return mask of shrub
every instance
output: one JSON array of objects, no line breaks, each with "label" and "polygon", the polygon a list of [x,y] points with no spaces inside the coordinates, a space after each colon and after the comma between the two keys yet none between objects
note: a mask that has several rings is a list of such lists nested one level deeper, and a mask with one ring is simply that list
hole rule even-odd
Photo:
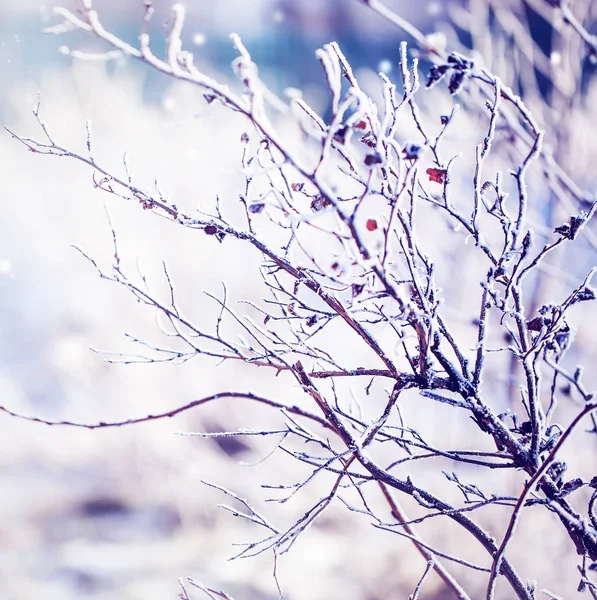
[{"label": "shrub", "polygon": [[[296,90],[284,101],[267,88],[240,37],[231,36],[238,55],[231,66],[240,83],[236,90],[206,75],[182,45],[184,7],[175,4],[164,59],[152,52],[147,27],[153,8],[147,1],[138,48],[107,31],[88,1],[78,14],[57,8],[65,23],[59,29],[77,28],[102,39],[113,52],[137,59],[166,76],[200,88],[207,103],[243,116],[248,130],[240,137],[244,186],[237,200],[215,197],[211,207],[187,211],[180,200],[138,184],[125,163],[123,173],[106,167],[94,157],[94,138],[88,122],[85,154],[56,142],[38,104],[33,111],[42,133],[40,139],[11,134],[32,152],[75,159],[91,168],[94,186],[210,240],[215,254],[223,245],[234,245],[233,253],[257,252],[262,262],[252,277],[261,298],[237,304],[229,300],[226,286],[209,294],[218,311],[208,330],[187,318],[177,302],[173,279],[164,266],[167,294],[158,294],[123,268],[115,230],[113,267],[108,272],[82,250],[101,277],[121,285],[160,315],[168,344],[156,346],[142,342],[146,361],[239,361],[277,377],[278,398],[230,388],[161,413],[118,422],[91,424],[63,421],[63,425],[103,429],[165,418],[229,397],[259,403],[278,413],[284,425],[196,434],[221,440],[246,436],[273,436],[277,450],[309,468],[300,482],[277,485],[279,503],[308,490],[315,479],[327,481],[329,491],[288,527],[278,527],[236,492],[216,486],[237,503],[229,511],[266,531],[237,555],[244,557],[272,551],[277,558],[335,501],[370,520],[374,527],[409,538],[427,562],[410,598],[418,598],[428,575],[434,571],[457,598],[495,597],[498,583],[505,597],[536,598],[536,583],[526,581],[531,562],[516,569],[510,555],[518,523],[550,513],[548,534],[578,553],[579,589],[597,597],[591,573],[597,563],[597,478],[581,473],[585,465],[582,451],[563,461],[560,449],[597,432],[593,412],[597,406],[576,363],[571,319],[587,325],[586,305],[596,297],[590,285],[595,268],[579,274],[575,257],[590,257],[596,245],[588,229],[597,205],[544,143],[563,129],[544,132],[525,103],[502,77],[463,53],[443,51],[438,37],[427,37],[374,0],[362,2],[411,36],[420,49],[410,54],[401,42],[399,82],[380,73],[379,90],[365,91],[336,42],[317,51],[329,92],[329,111],[320,116]],[[590,57],[595,55],[595,42],[564,4],[550,2],[563,15],[572,39],[582,38]],[[549,95],[561,94],[557,76],[532,102],[549,106]],[[559,255],[575,284],[562,281],[551,259]],[[430,544],[417,535],[415,525],[427,522]],[[419,56],[431,63],[421,86]],[[230,597],[189,579],[213,597]],[[408,518],[398,499],[406,501],[415,517]],[[505,12],[494,12],[507,33]],[[545,298],[545,281],[550,281],[553,298]],[[588,417],[593,428],[576,434]],[[568,396],[567,406],[556,403],[559,396]],[[449,521],[448,540],[440,534]]]}]

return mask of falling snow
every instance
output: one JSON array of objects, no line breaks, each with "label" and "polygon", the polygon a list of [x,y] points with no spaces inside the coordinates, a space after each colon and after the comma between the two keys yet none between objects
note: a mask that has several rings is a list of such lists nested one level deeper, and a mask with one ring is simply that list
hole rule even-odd
[{"label": "falling snow", "polygon": [[7,259],[0,259],[0,276],[14,276],[13,271],[13,266],[11,261]]},{"label": "falling snow", "polygon": [[387,74],[391,72],[393,67],[393,66],[392,62],[388,59],[384,59],[379,62],[378,66],[378,70],[383,73]]},{"label": "falling snow", "polygon": [[192,39],[192,43],[195,45],[199,46],[204,45],[206,41],[206,37],[204,33],[198,32],[193,35]]}]

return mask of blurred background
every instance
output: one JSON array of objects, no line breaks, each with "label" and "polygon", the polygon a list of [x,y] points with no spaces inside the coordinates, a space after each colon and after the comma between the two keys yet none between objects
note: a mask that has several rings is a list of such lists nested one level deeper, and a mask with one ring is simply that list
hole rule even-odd
[{"label": "blurred background", "polygon": [[[298,481],[301,470],[279,456],[261,463],[273,449],[274,441],[250,439],[238,444],[174,435],[183,432],[274,426],[278,419],[267,410],[228,400],[170,420],[119,429],[93,431],[35,424],[0,415],[0,511],[0,597],[4,600],[51,599],[150,600],[177,597],[179,577],[192,577],[243,600],[277,598],[271,555],[230,562],[235,542],[252,541],[260,534],[215,506],[229,500],[200,481],[215,481],[268,510],[258,484]],[[229,387],[266,393],[278,390],[278,382],[247,366],[194,361],[184,364],[111,364],[104,359],[111,353],[138,351],[124,333],[158,344],[162,338],[151,311],[135,302],[123,289],[104,280],[73,246],[79,247],[108,272],[114,254],[107,212],[117,233],[120,257],[130,272],[141,272],[162,293],[161,260],[168,262],[184,312],[207,328],[217,313],[202,291],[219,292],[224,278],[233,299],[259,297],[254,270],[260,259],[186,231],[176,230],[156,217],[93,188],[90,169],[73,161],[31,154],[4,131],[0,132],[0,176],[3,208],[0,218],[0,403],[14,411],[49,418],[88,422],[117,420],[162,411]],[[171,81],[126,58],[108,62],[73,61],[61,47],[97,52],[106,48],[77,31],[59,36],[41,31],[57,22],[50,1],[0,0],[0,119],[11,131],[40,138],[40,130],[30,110],[41,96],[40,114],[57,141],[74,150],[85,151],[85,120],[92,120],[97,159],[121,174],[125,151],[139,187],[151,187],[154,181],[183,208],[211,206],[215,197],[236,197],[245,183],[239,172],[242,148],[238,141],[246,125],[217,106],[208,106],[197,91]],[[387,0],[390,7],[440,44],[474,53],[526,99],[540,123],[552,125],[547,141],[560,164],[586,189],[595,188],[595,141],[590,130],[597,112],[593,65],[574,37],[554,34],[545,2],[418,1]],[[355,0],[220,0],[216,2],[188,2],[184,41],[204,71],[222,81],[232,81],[229,65],[235,56],[228,33],[239,33],[269,86],[281,95],[286,87],[300,88],[314,107],[325,114],[328,99],[314,50],[335,39],[366,87],[380,70],[397,79],[398,44],[407,37]],[[278,575],[288,600],[402,598],[411,592],[425,565],[408,541],[375,530],[337,506],[325,513],[278,566]],[[143,12],[141,1],[95,0],[104,26],[135,45]],[[571,547],[557,538],[540,540],[546,558],[527,570],[567,598],[574,597],[576,583],[553,572],[553,558],[574,560]],[[540,300],[577,281],[595,262],[594,245],[573,256],[566,254],[543,285]],[[540,237],[565,219],[558,199],[539,189],[545,195],[534,215]],[[292,523],[326,487],[318,484],[273,512],[280,525]],[[593,312],[579,321],[577,360],[596,364],[592,335]],[[170,2],[158,2],[150,29],[155,53],[160,53]],[[528,557],[529,547],[537,550],[537,529],[522,530],[514,557]],[[590,31],[595,22],[595,8],[589,0],[574,4]],[[437,426],[456,435],[467,429],[449,414],[438,416]],[[439,581],[431,581],[425,598],[445,599]],[[587,458],[588,471],[595,468],[593,446]],[[301,394],[291,387],[286,402]]]}]

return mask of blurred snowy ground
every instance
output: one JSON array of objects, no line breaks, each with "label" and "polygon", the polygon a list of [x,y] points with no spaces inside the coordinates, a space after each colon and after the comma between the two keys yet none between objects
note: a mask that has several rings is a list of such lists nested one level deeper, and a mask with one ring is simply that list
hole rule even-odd
[{"label": "blurred snowy ground", "polygon": [[[94,431],[46,427],[2,417],[0,427],[3,451],[0,455],[0,596],[3,600],[92,598],[154,600],[176,597],[178,577],[190,576],[244,599],[276,597],[270,556],[229,563],[233,542],[253,540],[258,534],[214,507],[226,498],[201,484],[200,479],[213,480],[257,501],[251,481],[284,482],[288,466],[275,461],[256,467],[239,466],[239,457],[230,458],[215,443],[176,436],[174,432],[261,425],[271,418],[262,409],[225,403],[169,421],[120,430]],[[238,389],[268,389],[261,373],[227,364],[216,370],[187,365],[108,365],[88,347],[117,352],[129,350],[123,332],[160,341],[152,316],[117,287],[99,279],[91,266],[70,246],[77,245],[109,270],[112,251],[105,202],[119,236],[120,253],[134,273],[138,257],[145,273],[158,284],[161,259],[168,261],[185,309],[206,324],[211,314],[201,290],[219,291],[222,271],[233,275],[225,281],[232,292],[250,293],[253,275],[248,267],[257,259],[224,247],[216,261],[210,240],[174,228],[92,189],[89,170],[72,162],[30,154],[3,132],[0,136],[0,166],[3,211],[0,222],[0,396],[4,405],[28,414],[90,422],[119,419],[168,409],[210,392],[221,391],[233,377]],[[107,65],[72,62],[57,51],[60,44],[95,49],[94,43],[76,34],[59,38],[39,32],[53,22],[47,2],[0,2],[0,107],[5,124],[22,135],[40,135],[30,111],[41,91],[43,118],[59,142],[83,150],[85,119],[92,119],[98,158],[114,169],[121,169],[122,154],[128,151],[132,170],[140,184],[150,184],[154,177],[180,205],[194,206],[238,193],[241,124],[228,116],[224,120],[193,91],[165,82],[128,61]],[[410,546],[392,539],[393,550],[382,557],[375,551],[384,537],[365,526],[359,532],[359,551],[350,560],[342,550],[352,543],[357,530],[343,523],[343,511],[329,511],[294,554],[280,565],[280,579],[290,598],[384,597],[406,573],[396,571],[397,550]],[[256,59],[267,59],[283,30],[286,13],[310,20],[307,30],[296,20],[293,36],[310,50],[334,38],[334,23],[321,18],[322,7],[368,20],[364,10],[343,10],[337,3],[261,2],[220,2],[189,7],[189,38],[215,73],[234,57],[227,34],[235,30],[257,47]],[[135,37],[141,3],[130,2],[96,2],[103,18],[124,36]],[[277,82],[279,74],[296,72],[296,52],[285,51],[295,65],[271,64],[268,77],[278,85],[301,85],[300,79]],[[240,457],[250,463],[269,454],[273,443],[253,443]],[[308,508],[309,497],[289,504],[287,521]],[[167,12],[164,2],[154,19],[157,44]],[[417,570],[405,578],[415,581],[423,565],[416,557]],[[305,69],[317,67],[310,51]]]}]

